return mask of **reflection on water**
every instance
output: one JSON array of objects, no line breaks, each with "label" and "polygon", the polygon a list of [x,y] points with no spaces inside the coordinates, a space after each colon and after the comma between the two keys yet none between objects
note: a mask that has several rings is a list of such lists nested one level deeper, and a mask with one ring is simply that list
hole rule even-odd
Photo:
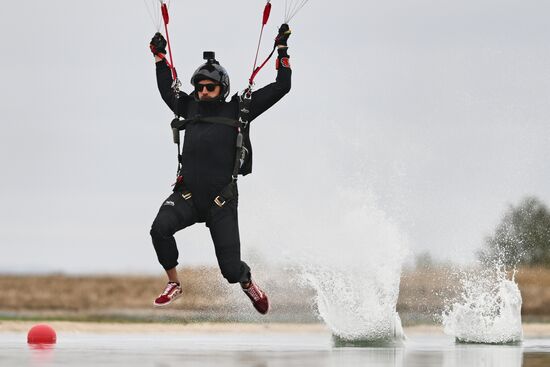
[{"label": "reflection on water", "polygon": [[0,366],[31,366],[35,367],[66,366],[117,366],[126,365],[136,367],[144,366],[181,367],[209,366],[240,367],[248,366],[259,367],[309,367],[372,366],[389,367],[416,366],[420,367],[441,366],[445,367],[480,366],[516,367],[524,366],[535,367],[550,365],[550,339],[527,339],[520,345],[479,345],[457,344],[450,337],[435,335],[411,336],[401,347],[333,348],[331,335],[327,333],[287,333],[277,332],[255,333],[226,333],[138,334],[86,334],[66,333],[59,336],[58,344],[49,349],[28,348],[24,334],[0,334]]},{"label": "reflection on water", "polygon": [[503,346],[457,345],[457,346],[452,353],[445,353],[444,356],[442,366],[447,367],[478,366],[518,367],[522,366],[523,348],[520,346]]},{"label": "reflection on water", "polygon": [[46,366],[50,365],[54,362],[55,352],[55,345],[51,344],[29,344],[28,346],[30,353],[30,366]]}]

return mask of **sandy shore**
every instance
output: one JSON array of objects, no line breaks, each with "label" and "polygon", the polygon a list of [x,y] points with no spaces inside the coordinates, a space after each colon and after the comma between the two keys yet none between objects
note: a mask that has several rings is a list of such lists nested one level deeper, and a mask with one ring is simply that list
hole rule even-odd
[{"label": "sandy shore", "polygon": [[[254,323],[191,323],[187,324],[169,323],[108,323],[57,321],[45,322],[52,327],[58,332],[78,332],[101,333],[164,333],[201,332],[209,333],[238,332],[256,333],[271,332],[329,332],[325,325],[321,324],[303,324],[269,323],[264,324]],[[26,332],[34,325],[39,324],[39,322],[22,321],[0,321],[0,332]]]},{"label": "sandy shore", "polygon": [[[192,323],[188,324],[148,323],[103,323],[59,321],[46,322],[58,332],[95,333],[184,333],[192,332],[209,333],[233,333],[237,332],[256,333],[331,333],[325,324],[300,324],[278,323],[255,324],[243,323]],[[540,337],[550,337],[550,324],[534,323],[523,324],[524,335],[531,338]],[[0,321],[0,332],[26,332],[39,322],[21,321]],[[438,325],[418,325],[404,328],[406,335],[443,335],[443,328]]]}]

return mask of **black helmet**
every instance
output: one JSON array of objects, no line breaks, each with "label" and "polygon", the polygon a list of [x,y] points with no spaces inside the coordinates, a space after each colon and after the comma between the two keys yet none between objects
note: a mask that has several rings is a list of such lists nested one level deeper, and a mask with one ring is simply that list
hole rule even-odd
[{"label": "black helmet", "polygon": [[[220,84],[222,89],[220,95],[220,99],[226,99],[229,94],[230,90],[230,82],[228,74],[226,70],[219,63],[215,58],[215,53],[206,51],[203,54],[203,58],[208,61],[200,66],[193,74],[191,78],[191,83],[194,87],[198,81],[202,80],[207,79],[211,80]],[[196,93],[193,94],[197,97]]]}]

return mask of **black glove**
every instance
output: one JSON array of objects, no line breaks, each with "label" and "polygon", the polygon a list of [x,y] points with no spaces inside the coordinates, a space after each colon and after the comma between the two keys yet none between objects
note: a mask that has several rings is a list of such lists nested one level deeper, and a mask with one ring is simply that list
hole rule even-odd
[{"label": "black glove", "polygon": [[166,54],[166,47],[167,43],[165,39],[161,33],[157,32],[152,38],[149,46],[152,53],[156,56],[160,54]]},{"label": "black glove", "polygon": [[284,23],[280,26],[278,34],[275,40],[275,46],[287,46],[287,41],[291,34],[291,31],[288,25],[289,24]]}]

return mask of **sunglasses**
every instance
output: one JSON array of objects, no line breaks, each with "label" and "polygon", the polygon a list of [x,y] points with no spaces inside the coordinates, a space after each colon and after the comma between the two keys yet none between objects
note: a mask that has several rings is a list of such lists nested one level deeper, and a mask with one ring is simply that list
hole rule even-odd
[{"label": "sunglasses", "polygon": [[218,85],[219,87],[219,84],[196,84],[195,86],[195,90],[196,92],[200,92],[205,88],[206,88],[208,92],[213,92]]}]

